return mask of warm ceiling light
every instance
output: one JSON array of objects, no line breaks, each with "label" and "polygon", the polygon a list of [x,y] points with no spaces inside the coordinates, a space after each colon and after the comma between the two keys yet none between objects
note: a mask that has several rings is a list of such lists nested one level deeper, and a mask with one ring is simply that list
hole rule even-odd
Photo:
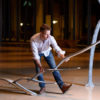
[{"label": "warm ceiling light", "polygon": [[53,24],[55,24],[59,22],[57,20],[53,20]]},{"label": "warm ceiling light", "polygon": [[20,23],[20,26],[23,26],[23,23]]}]

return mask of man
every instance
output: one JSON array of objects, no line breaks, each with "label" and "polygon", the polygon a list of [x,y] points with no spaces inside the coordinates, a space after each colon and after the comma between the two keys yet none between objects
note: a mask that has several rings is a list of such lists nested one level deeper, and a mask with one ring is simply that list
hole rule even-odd
[{"label": "man", "polygon": [[[40,33],[38,33],[32,36],[31,39],[31,44],[33,55],[34,62],[36,67],[36,72],[39,73],[40,71],[43,72],[43,66],[41,64],[41,57],[43,56],[50,67],[50,68],[54,69],[56,66],[54,58],[52,53],[51,50],[52,49],[51,46],[53,47],[58,55],[59,56],[62,58],[64,58],[65,51],[62,51],[60,47],[57,45],[56,41],[53,36],[50,35],[51,28],[46,24],[43,24],[40,28]],[[60,74],[59,71],[55,71],[54,70],[53,75],[58,85],[63,93],[65,93],[71,86],[71,84],[67,85],[63,82]],[[40,89],[39,93],[41,94],[45,92],[45,83],[39,83]],[[43,81],[44,81],[43,76],[43,74],[42,74],[38,76],[38,80]]]}]

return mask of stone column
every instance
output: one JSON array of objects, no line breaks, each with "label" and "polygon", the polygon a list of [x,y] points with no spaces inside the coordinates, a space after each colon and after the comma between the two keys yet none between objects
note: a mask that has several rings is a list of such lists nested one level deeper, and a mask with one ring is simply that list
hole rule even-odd
[{"label": "stone column", "polygon": [[0,0],[0,41],[2,41],[2,0]]},{"label": "stone column", "polygon": [[36,0],[33,0],[33,27],[34,31],[33,29],[33,34],[37,33],[36,32],[36,6],[37,8],[36,4]]},{"label": "stone column", "polygon": [[20,17],[19,14],[19,10],[20,4],[19,6],[20,2],[19,0],[16,0],[16,41],[19,41],[20,39],[20,30],[19,26],[20,28],[19,24],[20,26],[19,17]]},{"label": "stone column", "polygon": [[88,6],[87,4],[88,8],[88,36],[87,41],[88,39],[88,44],[90,44],[91,31],[91,0],[88,0]]},{"label": "stone column", "polygon": [[43,23],[43,0],[36,0],[36,10],[37,8],[36,13],[36,32],[39,32],[40,31],[40,27]]},{"label": "stone column", "polygon": [[68,25],[69,21],[69,16],[68,15],[69,11],[68,7],[69,9],[68,3],[70,2],[68,0],[64,0],[64,39],[68,39],[70,34],[69,35],[68,29],[69,23]]},{"label": "stone column", "polygon": [[75,0],[73,0],[73,40],[75,40]]}]

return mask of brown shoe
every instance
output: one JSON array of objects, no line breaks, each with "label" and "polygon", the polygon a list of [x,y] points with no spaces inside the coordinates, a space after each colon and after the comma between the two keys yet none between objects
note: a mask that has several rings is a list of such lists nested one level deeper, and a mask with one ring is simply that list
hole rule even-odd
[{"label": "brown shoe", "polygon": [[63,94],[73,85],[71,84],[67,85],[65,84],[64,83],[61,89],[61,90],[63,93]]},{"label": "brown shoe", "polygon": [[45,93],[45,88],[41,88],[39,92],[39,94],[41,94]]}]

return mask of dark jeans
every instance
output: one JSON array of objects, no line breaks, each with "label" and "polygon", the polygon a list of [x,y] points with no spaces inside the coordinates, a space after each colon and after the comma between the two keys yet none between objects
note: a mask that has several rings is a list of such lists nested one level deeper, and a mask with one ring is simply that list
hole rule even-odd
[{"label": "dark jeans", "polygon": [[[39,54],[40,58],[41,61],[41,58],[43,55],[46,61],[52,70],[53,69],[56,67],[56,66],[54,58],[52,53],[51,51],[47,57],[44,56],[44,54]],[[59,87],[61,88],[64,83],[63,82],[60,74],[59,71],[55,71],[54,70],[53,75]],[[43,81],[44,81],[43,76],[43,74],[41,74],[38,76],[38,80]],[[41,88],[45,87],[45,83],[39,83],[39,85]],[[36,71],[37,73],[41,70],[39,68],[35,63],[36,67]]]}]

